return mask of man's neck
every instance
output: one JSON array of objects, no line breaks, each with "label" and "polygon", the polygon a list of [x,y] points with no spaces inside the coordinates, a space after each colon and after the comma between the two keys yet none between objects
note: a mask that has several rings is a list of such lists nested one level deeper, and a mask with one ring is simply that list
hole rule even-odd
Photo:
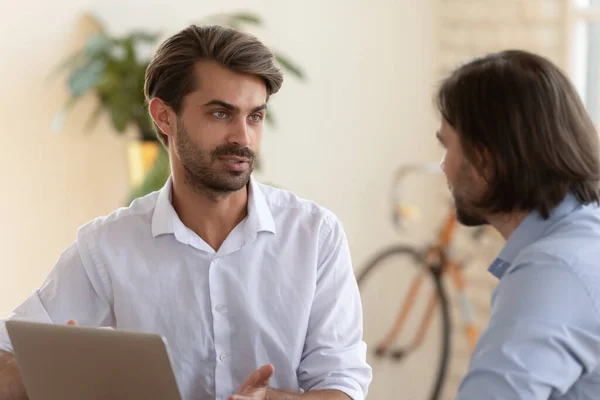
[{"label": "man's neck", "polygon": [[207,191],[201,192],[190,188],[183,177],[178,178],[173,175],[172,200],[173,206],[183,224],[193,231],[207,243],[212,248],[217,252],[229,234],[247,215],[248,190],[247,186],[236,192],[224,194]]},{"label": "man's neck", "polygon": [[502,236],[507,240],[511,237],[513,233],[521,223],[527,216],[529,212],[522,212],[518,211],[520,212],[515,212],[503,214],[495,214],[487,216],[486,219],[491,225],[495,227]]}]

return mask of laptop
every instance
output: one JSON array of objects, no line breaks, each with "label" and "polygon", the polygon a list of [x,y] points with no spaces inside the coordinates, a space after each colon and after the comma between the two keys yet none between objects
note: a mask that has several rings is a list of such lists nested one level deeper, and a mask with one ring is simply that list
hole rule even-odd
[{"label": "laptop", "polygon": [[182,400],[172,368],[165,342],[161,336],[155,334],[75,326],[57,325],[17,320],[8,320],[6,326],[23,381],[30,400],[149,400]]}]

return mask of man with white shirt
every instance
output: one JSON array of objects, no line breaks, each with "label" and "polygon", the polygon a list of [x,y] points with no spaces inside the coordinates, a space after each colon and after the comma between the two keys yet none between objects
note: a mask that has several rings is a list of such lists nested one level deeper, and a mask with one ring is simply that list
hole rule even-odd
[{"label": "man with white shirt", "polygon": [[[253,36],[221,27],[189,27],[164,41],[146,71],[145,92],[158,137],[170,155],[172,175],[162,190],[136,200],[130,206],[81,226],[74,243],[63,252],[44,284],[12,312],[11,318],[63,324],[72,319],[85,326],[103,326],[159,333],[166,338],[183,399],[364,399],[372,377],[362,336],[362,309],[343,226],[332,213],[289,192],[259,184],[251,178],[269,97],[277,92],[284,80],[271,52]],[[4,326],[0,325],[0,400],[27,398]]]}]

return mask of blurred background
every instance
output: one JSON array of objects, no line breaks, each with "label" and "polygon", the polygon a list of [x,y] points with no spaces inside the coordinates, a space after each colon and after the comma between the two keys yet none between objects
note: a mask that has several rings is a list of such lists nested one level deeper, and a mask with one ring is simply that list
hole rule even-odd
[{"label": "blurred background", "polygon": [[[438,82],[457,65],[488,52],[516,47],[537,52],[556,62],[574,82],[595,122],[599,117],[599,42],[600,0],[544,0],[307,0],[300,2],[274,0],[172,1],[141,0],[31,0],[0,3],[0,55],[0,116],[4,149],[0,162],[4,186],[0,200],[0,316],[7,316],[46,276],[62,250],[74,240],[76,229],[90,219],[108,213],[163,181],[165,170],[157,163],[161,153],[152,141],[141,141],[148,133],[134,110],[141,95],[138,76],[160,41],[191,23],[222,22],[250,31],[278,52],[287,77],[282,90],[271,100],[276,122],[267,126],[261,149],[261,169],[254,174],[258,180],[289,189],[332,210],[344,223],[357,274],[386,246],[402,243],[419,250],[434,239],[449,210],[446,182],[433,170],[402,181],[399,200],[392,201],[394,171],[401,166],[438,163],[443,153],[434,136],[440,121],[432,101]],[[434,311],[430,332],[413,359],[381,360],[372,355],[380,335],[392,325],[416,268],[399,264],[380,276],[381,283],[361,288],[365,310],[365,334],[375,375],[369,399],[429,399],[436,381],[444,334],[440,309]],[[489,313],[489,299],[495,283],[486,268],[503,243],[491,232],[474,241],[470,232],[460,228],[455,231],[453,250],[462,262],[461,276],[466,289],[445,277],[452,328],[450,351],[440,398],[451,398],[467,365],[469,350],[461,304],[469,303],[477,329],[485,327]],[[394,211],[406,221],[398,231],[393,222]],[[109,75],[110,86],[96,84]],[[91,61],[83,67],[76,62]]]}]

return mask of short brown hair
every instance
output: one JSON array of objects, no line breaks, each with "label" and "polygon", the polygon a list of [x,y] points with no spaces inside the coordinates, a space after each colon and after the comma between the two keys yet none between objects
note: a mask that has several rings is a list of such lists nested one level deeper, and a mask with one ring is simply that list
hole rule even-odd
[{"label": "short brown hair", "polygon": [[[160,45],[153,59],[146,69],[144,88],[145,97],[148,102],[156,96],[161,99],[178,113],[182,106],[183,98],[196,89],[196,83],[194,77],[194,66],[198,61],[207,60],[215,61],[233,71],[258,76],[265,82],[268,96],[276,93],[281,87],[284,77],[276,64],[274,54],[254,36],[229,28],[216,25],[208,26],[201,26],[191,25],[167,39]],[[154,126],[159,139],[164,146],[168,146],[167,136],[162,133],[155,123]]]},{"label": "short brown hair", "polygon": [[481,167],[477,154],[489,154],[491,161],[490,191],[478,206],[490,212],[539,211],[544,218],[548,218],[550,210],[558,205],[570,190],[581,203],[600,202],[599,186],[600,178],[599,143],[596,130],[576,91],[568,79],[551,61],[538,55],[518,50],[508,50],[478,58],[458,68],[443,81],[437,95],[437,106],[442,116],[458,133],[466,159],[477,167]]}]

